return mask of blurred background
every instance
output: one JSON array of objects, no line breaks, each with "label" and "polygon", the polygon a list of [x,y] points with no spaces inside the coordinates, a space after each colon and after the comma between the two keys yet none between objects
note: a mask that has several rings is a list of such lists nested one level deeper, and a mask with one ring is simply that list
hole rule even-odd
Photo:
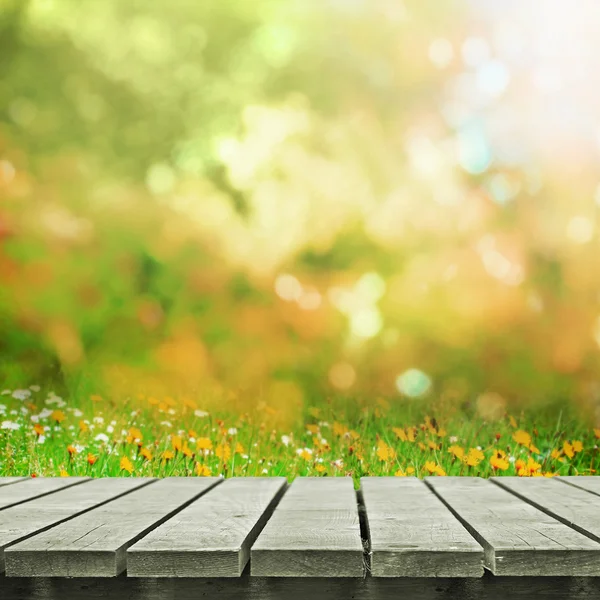
[{"label": "blurred background", "polygon": [[0,380],[4,386],[52,383],[76,394],[166,395],[280,407],[325,398],[388,398],[395,402],[476,401],[482,411],[549,402],[575,403],[600,423],[600,29],[600,6],[596,0],[545,0],[476,1],[395,0],[0,0]]}]

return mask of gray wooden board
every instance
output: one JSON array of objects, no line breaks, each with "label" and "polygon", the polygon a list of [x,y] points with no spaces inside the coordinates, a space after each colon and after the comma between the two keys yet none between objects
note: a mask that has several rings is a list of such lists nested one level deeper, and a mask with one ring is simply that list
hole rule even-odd
[{"label": "gray wooden board", "polygon": [[480,578],[266,578],[243,576],[239,578],[205,578],[151,579],[122,577],[116,578],[0,578],[0,599],[5,600],[274,600],[516,600],[598,600],[600,596],[600,578],[548,577],[497,577],[487,574]]},{"label": "gray wooden board", "polygon": [[362,577],[364,573],[364,560],[356,496],[351,478],[342,477],[330,478],[300,477],[294,480],[252,548],[251,553],[251,572],[253,576],[280,577]]},{"label": "gray wooden board", "polygon": [[472,477],[428,477],[425,481],[455,513],[485,550],[485,566],[496,575],[513,576],[581,576],[600,575],[600,545],[488,480]]},{"label": "gray wooden board", "polygon": [[247,564],[251,545],[269,517],[276,503],[285,489],[286,478],[248,478],[231,478],[194,502],[131,547],[128,552],[128,577],[239,577]]},{"label": "gray wooden board", "polygon": [[555,478],[556,480],[585,490],[592,493],[600,495],[600,476],[560,476]]},{"label": "gray wooden board", "polygon": [[483,573],[483,549],[456,518],[423,481],[413,477],[404,478],[392,477],[367,477],[360,480],[367,515],[371,547],[371,574],[375,577],[481,577]]},{"label": "gray wooden board", "polygon": [[[76,515],[99,505],[120,495],[146,484],[152,480],[140,478],[114,478],[110,484],[106,483],[113,478],[84,481],[82,484],[73,486],[56,492],[0,511],[0,572],[4,572],[4,552],[7,547],[51,527]],[[18,484],[17,488],[27,484]]]},{"label": "gray wooden board", "polygon": [[16,483],[21,482],[26,480],[26,478],[24,477],[0,477],[0,486],[10,485]]},{"label": "gray wooden board", "polygon": [[80,484],[88,479],[84,477],[51,477],[47,478],[31,478],[22,482],[18,485],[8,485],[0,487],[0,510],[43,496],[74,485]]},{"label": "gray wooden board", "polygon": [[600,497],[585,490],[556,481],[552,478],[539,478],[501,477],[493,478],[494,482],[560,521],[593,539],[600,543]]},{"label": "gray wooden board", "polygon": [[[7,576],[90,577],[114,577],[126,570],[126,554],[127,548],[178,510],[221,481],[219,478],[193,478],[171,477],[153,483],[102,505],[15,545],[5,551],[5,567]],[[118,479],[104,481],[105,490],[109,491],[113,485],[119,486]],[[184,536],[190,532],[185,530]]]}]

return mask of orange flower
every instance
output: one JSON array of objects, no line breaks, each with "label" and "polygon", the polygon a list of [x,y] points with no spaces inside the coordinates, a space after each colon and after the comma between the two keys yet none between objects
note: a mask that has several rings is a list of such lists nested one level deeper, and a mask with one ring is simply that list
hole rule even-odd
[{"label": "orange flower", "polygon": [[134,471],[134,466],[132,462],[126,457],[122,457],[120,461],[120,469],[129,473],[130,474]]},{"label": "orange flower", "polygon": [[79,422],[79,427],[81,432],[84,433],[88,431],[89,429],[88,425],[82,420],[80,421]]},{"label": "orange flower", "polygon": [[92,467],[97,461],[97,457],[89,453],[87,456],[87,461]]},{"label": "orange flower", "polygon": [[182,453],[185,457],[190,458],[194,456],[194,454],[187,443],[186,441],[183,446],[181,450]]},{"label": "orange flower", "polygon": [[70,445],[67,446],[67,451],[72,459],[73,455],[77,454],[78,452],[77,448],[74,447],[76,446]]},{"label": "orange flower", "polygon": [[594,428],[594,434],[596,439],[600,439],[600,428]]},{"label": "orange flower", "polygon": [[44,434],[44,430],[43,426],[38,423],[34,425],[34,432],[39,436],[43,435]]}]

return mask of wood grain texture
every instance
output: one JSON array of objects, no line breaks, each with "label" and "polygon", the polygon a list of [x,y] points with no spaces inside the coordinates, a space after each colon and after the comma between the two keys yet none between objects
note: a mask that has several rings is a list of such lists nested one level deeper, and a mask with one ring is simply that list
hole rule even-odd
[{"label": "wood grain texture", "polygon": [[100,579],[84,578],[0,578],[0,597],[4,600],[301,600],[559,600],[598,600],[600,596],[600,578],[544,577],[495,577],[487,573],[481,578],[361,578],[357,579],[335,578],[264,578],[243,576],[239,578],[147,579],[121,577]]},{"label": "wood grain texture", "polygon": [[513,576],[581,576],[600,575],[600,545],[519,498],[513,494],[489,481],[473,477],[428,477],[425,481],[455,513],[479,543],[484,547],[486,568],[496,575]]},{"label": "wood grain texture", "polygon": [[[101,479],[89,480],[82,483],[30,501],[0,511],[0,572],[4,572],[4,554],[7,547],[16,543],[116,497],[148,483],[148,480],[135,478],[114,478],[114,483],[107,485],[107,479]],[[26,485],[26,483],[16,485],[16,488]]]},{"label": "wood grain texture", "polygon": [[7,485],[0,488],[0,510],[2,510],[33,499],[39,497],[54,493],[60,490],[79,484],[88,480],[87,477],[51,478],[30,478],[16,485]]},{"label": "wood grain texture", "polygon": [[600,495],[600,476],[560,476],[555,478],[556,480],[579,488],[595,494]]},{"label": "wood grain texture", "polygon": [[368,520],[371,548],[371,574],[375,577],[482,577],[484,570],[483,565],[484,551],[457,519],[424,482],[416,478],[380,477],[361,478],[361,486]]},{"label": "wood grain texture", "polygon": [[[5,551],[5,568],[7,576],[70,577],[114,577],[126,570],[126,549],[149,531],[158,526],[178,510],[221,481],[219,478],[189,478],[173,477],[154,482],[56,526],[15,545]],[[104,488],[108,493],[112,487],[120,485],[118,479],[104,480]]]},{"label": "wood grain texture", "polygon": [[27,480],[27,478],[23,477],[0,477],[0,486],[2,486],[9,485]]},{"label": "wood grain texture", "polygon": [[596,541],[600,543],[600,496],[574,486],[565,485],[551,478],[536,478],[502,477],[503,478],[492,478],[495,483],[513,493],[527,502]]},{"label": "wood grain texture", "polygon": [[362,577],[364,573],[364,561],[356,496],[351,478],[338,477],[330,478],[298,477],[294,480],[252,548],[251,553],[251,572],[253,576],[278,577]]},{"label": "wood grain texture", "polygon": [[248,478],[229,479],[164,523],[128,550],[128,577],[240,577],[249,559],[250,548],[286,487],[286,478]]}]

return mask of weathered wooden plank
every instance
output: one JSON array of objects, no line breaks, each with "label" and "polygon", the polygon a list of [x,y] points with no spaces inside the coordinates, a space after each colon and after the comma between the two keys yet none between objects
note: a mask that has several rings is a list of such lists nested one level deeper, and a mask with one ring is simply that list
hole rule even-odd
[{"label": "weathered wooden plank", "polygon": [[23,477],[0,477],[0,486],[2,486],[9,485],[27,480],[27,478]]},{"label": "weathered wooden plank", "polygon": [[424,482],[416,478],[380,477],[367,477],[360,480],[370,533],[371,555],[371,574],[375,577],[482,577],[484,570],[483,565],[484,551],[457,519]]},{"label": "weathered wooden plank", "polygon": [[560,476],[555,478],[556,480],[579,488],[600,496],[600,476]]},{"label": "weathered wooden plank", "polygon": [[600,496],[579,488],[563,484],[550,478],[493,477],[495,483],[511,492],[532,505],[596,541],[600,543]]},{"label": "weathered wooden plank", "polygon": [[[218,478],[189,478],[173,477],[164,479],[120,497],[8,548],[5,552],[5,568],[7,576],[66,577],[115,577],[126,569],[126,550],[149,531],[160,524],[200,495],[222,480]],[[178,540],[173,540],[174,546],[178,546],[189,532],[185,531]],[[116,483],[114,479],[104,482],[108,489]]]},{"label": "weathered wooden plank", "polygon": [[362,577],[364,573],[364,562],[357,503],[351,478],[325,478],[301,477],[294,480],[251,550],[251,571],[253,576],[280,577]]},{"label": "weathered wooden plank", "polygon": [[567,577],[495,577],[487,573],[483,578],[268,578],[242,576],[238,578],[156,578],[152,579],[123,577],[115,578],[0,578],[0,599],[5,600],[274,600],[461,600],[598,600],[600,596],[600,577],[579,578]]},{"label": "weathered wooden plank", "polygon": [[[73,486],[42,497],[36,498],[27,502],[10,507],[0,511],[0,572],[4,572],[4,552],[7,547],[79,514],[129,491],[148,484],[153,479],[135,478],[108,478],[84,481],[82,484]],[[18,488],[27,484],[23,483],[14,487]]]},{"label": "weathered wooden plank", "polygon": [[46,478],[31,478],[16,485],[4,486],[0,488],[0,510],[40,497],[57,492],[59,490],[80,484],[89,479],[85,477],[50,477]]},{"label": "weathered wooden plank", "polygon": [[128,552],[128,576],[137,577],[240,577],[249,559],[250,548],[283,492],[286,484],[285,477],[271,478],[238,478],[230,479],[190,505],[156,529],[130,548]]},{"label": "weathered wooden plank", "polygon": [[513,494],[489,481],[478,478],[464,477],[427,477],[426,482],[455,513],[479,543],[485,548],[485,566],[496,575],[511,576],[579,576],[600,575],[600,545],[524,501]]}]

